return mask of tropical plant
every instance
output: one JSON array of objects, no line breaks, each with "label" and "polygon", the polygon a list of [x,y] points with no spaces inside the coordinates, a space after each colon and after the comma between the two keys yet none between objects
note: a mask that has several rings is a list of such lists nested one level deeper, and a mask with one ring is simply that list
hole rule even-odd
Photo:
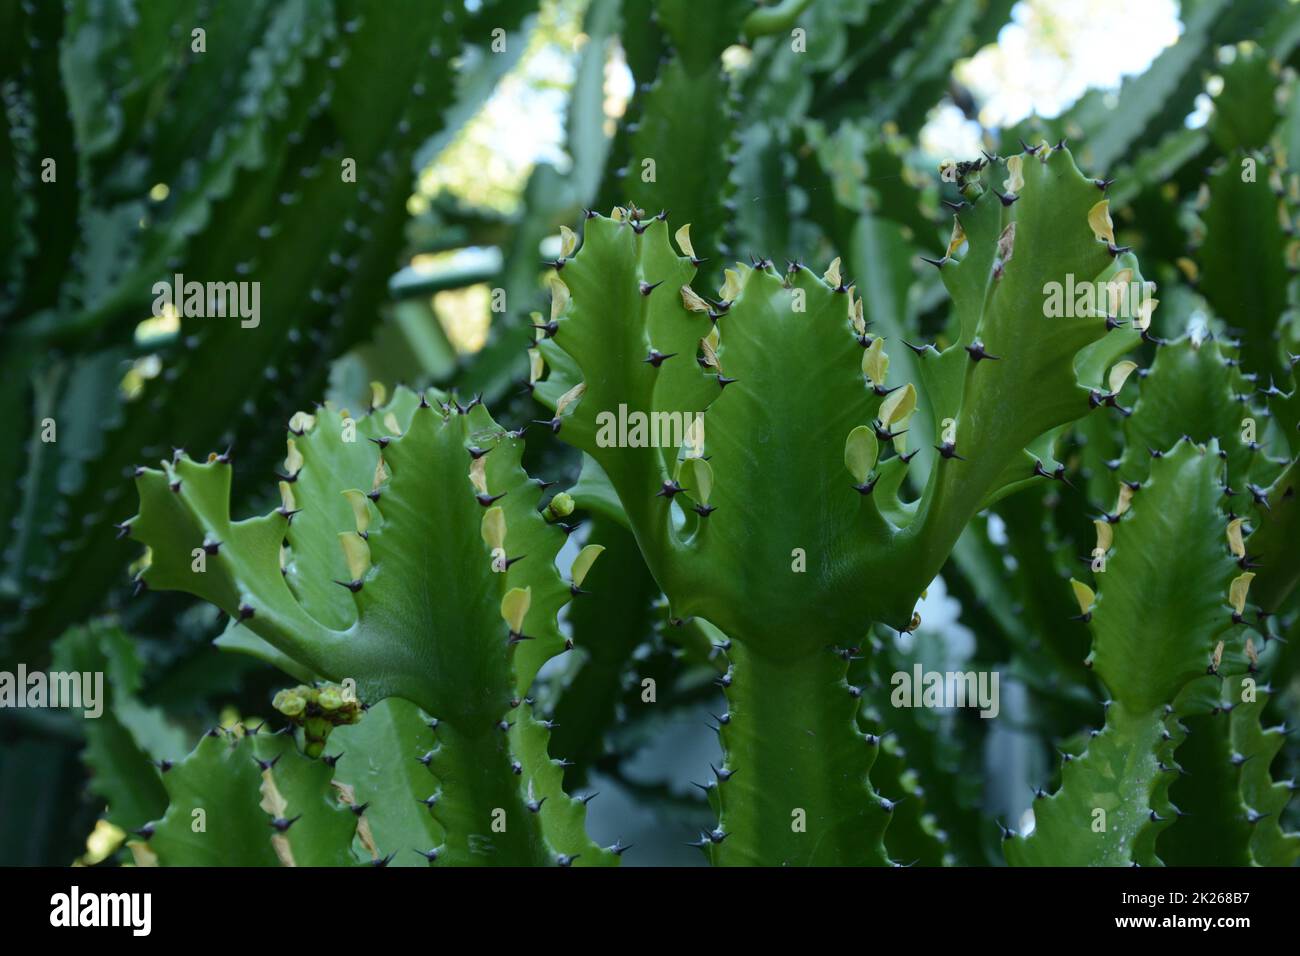
[{"label": "tropical plant", "polygon": [[[5,268],[0,387],[25,424],[0,466],[19,493],[0,505],[11,528],[0,576],[2,665],[106,675],[101,718],[28,710],[0,711],[0,799],[31,810],[0,819],[3,860],[148,865],[614,865],[633,842],[644,861],[755,865],[1293,865],[1300,856],[1294,790],[1300,512],[1296,214],[1300,204],[1300,5],[1276,0],[1184,0],[1181,38],[1113,92],[1091,91],[1056,117],[982,130],[983,152],[937,161],[917,144],[932,106],[980,116],[955,64],[998,39],[1011,0],[560,1],[433,5],[322,0],[247,5],[81,0],[4,5]],[[443,170],[499,79],[543,47],[572,65],[563,135],[569,161],[536,165],[511,205],[413,193],[421,169]],[[176,276],[261,285],[254,324],[154,308],[155,284]],[[480,296],[492,322],[479,348],[460,345],[440,295]],[[621,62],[633,84],[625,112],[611,105],[609,77]],[[654,822],[624,819],[630,801]]]}]

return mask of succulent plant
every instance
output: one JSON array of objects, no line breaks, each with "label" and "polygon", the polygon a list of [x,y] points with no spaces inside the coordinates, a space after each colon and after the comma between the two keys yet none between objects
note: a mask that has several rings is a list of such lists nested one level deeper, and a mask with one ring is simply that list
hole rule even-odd
[{"label": "succulent plant", "polygon": [[[1021,484],[1053,476],[1052,431],[1114,397],[1105,380],[1116,359],[1138,341],[1142,316],[1098,306],[1077,318],[1048,318],[1043,290],[1069,275],[1122,284],[1142,282],[1133,255],[1114,246],[1100,192],[1075,167],[1067,150],[1041,147],[996,164],[969,166],[948,255],[936,263],[954,301],[954,337],[946,349],[878,337],[837,260],[821,279],[796,262],[781,274],[767,262],[737,266],[714,301],[691,288],[697,258],[686,225],[676,235],[682,255],[671,249],[666,216],[648,217],[631,207],[586,219],[582,248],[553,277],[553,312],[537,350],[550,372],[535,391],[555,412],[550,426],[596,462],[616,494],[649,565],[679,617],[702,616],[726,634],[728,719],[721,730],[727,760],[718,773],[719,825],[704,840],[716,862],[886,862],[880,839],[887,818],[867,781],[872,757],[854,723],[859,697],[845,679],[847,663],[876,622],[901,630],[914,629],[913,607],[974,513]],[[887,347],[909,347],[919,355],[919,383],[890,380]],[[908,501],[900,488],[918,451],[936,460],[920,500]],[[907,435],[913,418],[926,418],[939,443],[924,449]],[[778,759],[790,770],[776,781],[761,769]],[[678,425],[676,440],[653,442],[670,422]],[[1032,393],[1010,417],[998,411]],[[642,437],[623,422],[640,419]]]},{"label": "succulent plant", "polygon": [[[287,415],[324,389],[330,358],[368,333],[404,242],[401,227],[414,179],[416,156],[430,136],[445,129],[468,73],[458,85],[452,52],[489,42],[492,29],[514,29],[533,4],[511,0],[442,9],[408,0],[376,7],[347,0],[257,1],[240,7],[190,0],[178,5],[80,0],[71,4],[14,3],[5,78],[5,133],[22,201],[5,218],[15,251],[0,299],[7,395],[33,428],[18,429],[4,456],[7,484],[20,486],[0,512],[18,531],[7,539],[0,579],[8,660],[38,656],[66,626],[100,609],[129,557],[112,528],[126,502],[121,478],[140,462],[163,454],[174,436],[213,447],[239,442],[246,456],[259,452],[251,408]],[[238,318],[179,316],[178,327],[136,333],[156,302],[155,284],[179,274],[200,282],[260,283],[260,315],[253,326]],[[479,71],[491,79],[507,59],[488,55]],[[47,420],[57,423],[57,441],[41,438]]]},{"label": "succulent plant", "polygon": [[[920,130],[937,106],[985,119],[954,64],[997,38],[1013,0],[681,0],[249,3],[18,0],[0,7],[0,238],[0,398],[22,423],[0,447],[1,517],[10,529],[0,561],[0,685],[15,661],[107,677],[101,718],[4,707],[0,727],[0,862],[218,866],[615,865],[632,837],[653,862],[680,862],[687,841],[714,865],[1292,866],[1300,857],[1294,790],[1300,511],[1300,297],[1300,5],[1282,0],[1187,0],[1179,40],[1113,92],[1092,90],[1056,116],[983,131],[984,153],[934,165]],[[411,190],[534,37],[573,66],[561,158],[537,162],[511,211]],[[176,277],[262,283],[258,323],[155,314],[154,283]],[[486,284],[493,304],[484,348],[458,353],[430,297]],[[929,673],[1002,679],[1001,711],[899,696],[896,684]],[[616,101],[620,60],[633,80],[624,114]]]},{"label": "succulent plant", "polygon": [[[426,753],[405,753],[405,760],[424,763],[430,777],[422,792],[385,793],[383,800],[422,801],[440,829],[441,840],[427,849],[430,860],[455,864],[611,863],[616,855],[589,842],[582,829],[583,802],[562,793],[562,764],[547,755],[547,723],[534,717],[527,693],[542,662],[566,649],[555,615],[579,590],[601,548],[592,544],[573,560],[570,580],[562,580],[554,564],[566,534],[537,510],[542,490],[520,467],[522,440],[494,423],[484,407],[435,393],[401,390],[358,418],[331,406],[292,418],[280,488],[282,506],[266,516],[235,522],[228,513],[232,462],[223,454],[199,463],[180,453],[159,468],[138,471],[141,512],[125,524],[131,538],[148,545],[148,563],[139,580],[152,589],[185,589],[221,607],[233,621],[221,643],[264,657],[303,679],[332,683],[281,691],[274,707],[303,728],[307,757],[323,753],[332,729],[358,721],[356,707],[398,697],[427,712]],[[246,762],[208,742],[190,757],[199,768]],[[185,862],[183,847],[174,847],[170,861]],[[380,847],[389,853],[413,847]]]}]

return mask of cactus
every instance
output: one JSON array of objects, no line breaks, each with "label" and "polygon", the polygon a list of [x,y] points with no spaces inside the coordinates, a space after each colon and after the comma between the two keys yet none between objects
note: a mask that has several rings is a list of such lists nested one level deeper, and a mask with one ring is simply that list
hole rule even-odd
[{"label": "cactus", "polygon": [[[57,179],[23,193],[36,199],[17,221],[15,271],[0,299],[7,343],[1,360],[13,399],[34,413],[19,497],[2,514],[24,529],[6,544],[0,592],[6,605],[7,659],[39,654],[67,625],[100,608],[127,557],[111,525],[122,517],[122,474],[163,452],[172,436],[216,447],[257,437],[237,427],[253,401],[287,414],[324,388],[328,358],[360,339],[372,323],[402,241],[401,229],[418,149],[446,123],[457,87],[448,51],[486,41],[491,28],[515,28],[530,4],[503,0],[447,12],[410,1],[373,8],[347,0],[260,1],[236,12],[225,4],[189,2],[176,11],[153,4],[82,1],[66,4],[17,4],[15,83],[6,85],[6,129],[21,159],[14,171],[34,181],[48,156]],[[200,280],[261,282],[261,320],[252,328],[235,319],[182,319],[180,331],[133,343],[136,326],[155,302],[154,283],[178,273]],[[152,355],[163,371],[126,397],[116,387],[133,361]],[[56,420],[60,441],[42,443],[40,422]],[[22,457],[16,448],[1,457],[17,466]],[[346,161],[357,164],[352,182],[343,174]]]},{"label": "cactus", "polygon": [[[922,163],[919,130],[936,104],[983,116],[952,66],[998,36],[1012,0],[667,0],[247,3],[16,2],[0,11],[0,241],[0,398],[21,420],[0,452],[7,536],[0,562],[0,684],[15,660],[107,676],[102,718],[4,708],[0,727],[0,861],[179,866],[614,865],[633,838],[655,863],[686,860],[754,865],[1294,865],[1300,856],[1294,773],[1300,435],[1295,227],[1300,201],[1300,6],[1280,0],[1186,0],[1180,40],[1112,94],[1094,89],[1054,118],[984,131],[982,159]],[[571,163],[540,161],[510,212],[410,188],[510,66],[540,49],[573,65],[563,141]],[[147,318],[155,281],[173,274],[263,283],[260,325]],[[896,701],[894,680],[916,669],[1001,675],[1002,719]],[[494,292],[487,345],[459,355],[428,296],[486,282]],[[620,56],[634,83],[622,121],[611,107]],[[422,254],[455,251],[455,264],[426,274]],[[140,510],[125,518],[132,475]]]},{"label": "cactus", "polygon": [[[648,563],[679,616],[699,615],[725,632],[730,667],[723,679],[731,714],[721,733],[728,757],[719,774],[720,824],[704,841],[714,862],[886,862],[880,839],[887,816],[866,780],[873,760],[853,722],[858,696],[845,679],[846,661],[874,622],[911,630],[914,604],[975,512],[1012,488],[1051,471],[1050,433],[1110,395],[1101,377],[1140,334],[1118,324],[1142,318],[1129,313],[1048,320],[1042,291],[1067,275],[1140,281],[1135,259],[1106,235],[1105,202],[1063,149],[1039,148],[988,168],[968,168],[950,256],[936,263],[954,301],[954,340],[945,350],[905,342],[920,355],[920,385],[889,380],[885,338],[873,336],[837,261],[821,280],[796,262],[782,275],[768,264],[738,265],[715,302],[695,294],[690,228],[677,231],[681,257],[669,245],[665,216],[642,219],[630,208],[586,219],[582,249],[553,278],[553,315],[538,349],[552,372],[535,390],[555,412],[550,426],[598,462],[616,491]],[[920,501],[904,502],[898,489],[915,454],[905,435],[920,395],[940,443],[925,453],[937,458]],[[666,448],[619,447],[614,422],[632,414],[651,424],[688,416],[704,425]],[[1033,389],[1037,400],[1011,422],[991,409]],[[792,762],[784,780],[769,780],[761,768],[779,752]],[[823,781],[832,770],[836,779],[855,782],[828,789]],[[804,813],[811,839],[790,822]],[[808,561],[808,579],[795,577],[800,559]],[[1038,251],[1059,242],[1050,258]]]},{"label": "cactus", "polygon": [[1095,591],[1079,581],[1074,583],[1082,618],[1087,621],[1093,640],[1089,664],[1109,690],[1103,729],[1092,732],[1083,753],[1066,756],[1060,791],[1035,800],[1035,829],[1027,838],[1013,835],[1007,846],[1008,861],[1018,865],[1154,865],[1155,840],[1177,812],[1167,796],[1177,765],[1174,754],[1185,733],[1177,721],[1176,697],[1195,680],[1218,673],[1227,641],[1244,648],[1244,639],[1233,621],[1241,618],[1252,574],[1240,571],[1228,547],[1227,524],[1216,508],[1218,443],[1202,446],[1184,441],[1151,462],[1150,477],[1132,492],[1132,501],[1114,521],[1098,521],[1098,547],[1110,555]]},{"label": "cactus", "polygon": [[[282,507],[261,518],[232,522],[228,503],[232,464],[225,454],[198,463],[181,453],[137,475],[142,510],[125,525],[131,538],[148,545],[148,565],[138,580],[152,589],[185,589],[215,604],[233,619],[224,643],[263,656],[298,676],[348,684],[362,703],[401,697],[432,715],[423,760],[431,775],[428,791],[385,799],[423,800],[442,831],[442,843],[421,849],[445,863],[608,863],[616,856],[591,844],[582,831],[583,804],[560,790],[561,765],[547,756],[547,726],[533,716],[527,693],[542,662],[566,648],[555,614],[576,593],[600,549],[594,545],[579,553],[567,583],[553,567],[565,533],[537,511],[542,491],[520,468],[521,440],[496,425],[480,403],[464,406],[442,394],[399,390],[386,404],[378,387],[375,407],[360,419],[326,404],[315,416],[299,412],[292,420],[280,488]],[[306,757],[322,754],[332,729],[358,719],[342,690],[327,687],[289,689],[276,696],[275,707],[303,727]],[[193,758],[202,773],[211,769],[215,744],[203,743]],[[221,765],[244,761],[224,754]]]}]

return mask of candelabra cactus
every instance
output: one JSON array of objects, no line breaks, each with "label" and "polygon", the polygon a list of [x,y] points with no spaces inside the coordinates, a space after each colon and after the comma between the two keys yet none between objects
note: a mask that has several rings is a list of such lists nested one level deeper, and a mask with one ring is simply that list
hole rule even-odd
[{"label": "candelabra cactus", "polygon": [[1108,691],[1104,728],[1065,750],[1058,792],[1035,789],[1034,829],[1027,837],[1007,830],[1006,858],[1015,865],[1151,865],[1163,862],[1279,865],[1294,861],[1299,837],[1284,832],[1277,816],[1290,798],[1288,785],[1272,782],[1269,766],[1280,745],[1280,734],[1259,724],[1269,693],[1264,674],[1276,656],[1267,622],[1294,585],[1294,563],[1277,544],[1294,519],[1294,466],[1268,453],[1270,448],[1286,449],[1285,424],[1270,422],[1232,345],[1195,336],[1160,345],[1151,368],[1140,373],[1140,396],[1123,423],[1123,454],[1098,465],[1113,502],[1095,522],[1097,540],[1089,558],[1097,589],[1073,580],[1075,596],[1093,639],[1087,663]]},{"label": "candelabra cactus", "polygon": [[[81,862],[257,866],[614,865],[626,846],[588,837],[587,801],[612,788],[644,810],[625,824],[593,811],[592,836],[622,832],[666,863],[687,839],[715,865],[1294,865],[1300,856],[1286,728],[1296,717],[1300,428],[1295,225],[1300,194],[1300,5],[1279,0],[1186,3],[1180,39],[1113,94],[1093,90],[1053,119],[985,132],[983,158],[922,169],[916,135],[937,103],[987,118],[952,64],[995,39],[1013,0],[599,0],[588,5],[502,0],[436,6],[414,0],[250,0],[246,3],[13,2],[0,39],[0,232],[15,252],[0,270],[0,397],[26,421],[0,458],[0,477],[20,489],[0,509],[9,528],[0,567],[0,802],[39,812],[0,814],[0,852],[33,863],[40,815],[77,836],[96,825]],[[412,179],[525,46],[575,63],[566,130],[569,169],[539,163],[509,212],[448,193],[410,203]],[[9,660],[46,661],[59,670],[106,675],[99,719],[9,709]],[[434,307],[414,297],[484,279],[492,290],[487,344],[402,354]],[[175,308],[144,324],[157,281],[176,276],[257,286],[261,312],[249,325]],[[399,258],[489,245],[479,264],[411,284]],[[403,296],[399,335],[375,334],[388,288]],[[613,68],[621,57],[633,79],[623,114]],[[83,853],[60,832],[42,863]],[[706,714],[721,753],[695,757]],[[133,472],[140,510],[119,509]],[[1183,123],[1194,102],[1210,109],[1205,124]]]},{"label": "candelabra cactus", "polygon": [[[0,518],[16,525],[0,559],[1,653],[7,660],[39,654],[68,624],[101,608],[126,555],[110,527],[125,487],[120,480],[136,463],[159,456],[182,427],[188,440],[217,448],[238,440],[245,457],[268,450],[238,429],[253,401],[286,416],[325,387],[329,359],[369,333],[404,241],[402,227],[419,153],[458,106],[457,55],[492,42],[493,30],[513,30],[534,5],[524,0],[491,0],[474,8],[403,2],[373,6],[345,0],[253,1],[237,9],[218,3],[85,3],[15,3],[6,15],[6,40],[15,46],[3,69],[5,179],[22,199],[3,218],[15,252],[0,289],[5,395],[35,427],[14,430],[0,475],[21,490],[0,505]],[[257,289],[258,316],[235,316],[234,305],[185,307],[191,295],[160,310],[155,284],[179,275],[188,280]],[[473,71],[495,80],[510,58],[487,55]],[[156,329],[136,335],[153,308]],[[121,386],[135,362],[135,387]]]},{"label": "candelabra cactus", "polygon": [[[1137,342],[1150,313],[1125,301],[1099,301],[1082,313],[1050,318],[1044,299],[1053,282],[1142,283],[1133,253],[1115,247],[1102,192],[1076,169],[1067,149],[1043,146],[992,164],[966,164],[949,253],[936,263],[953,300],[951,339],[945,348],[879,338],[836,260],[821,279],[796,262],[781,274],[765,260],[731,270],[717,300],[704,299],[690,288],[698,261],[687,226],[676,232],[681,256],[670,247],[666,219],[630,207],[587,217],[581,251],[558,264],[551,321],[542,328],[537,355],[551,370],[535,391],[556,412],[550,426],[597,461],[620,501],[650,567],[679,616],[702,616],[726,634],[728,714],[720,730],[727,758],[717,774],[720,824],[703,841],[715,863],[885,863],[881,839],[889,809],[867,782],[874,754],[855,724],[859,694],[844,675],[873,622],[910,630],[916,602],[975,511],[1021,484],[1055,474],[1051,431],[1114,398],[1106,378],[1117,358]],[[617,441],[612,422],[635,417],[650,425],[681,422],[684,442]],[[886,348],[917,351],[920,382],[891,382]],[[936,456],[927,486],[914,502],[901,487],[917,453]],[[927,414],[940,441],[933,449],[907,446],[912,415]]]},{"label": "candelabra cactus", "polygon": [[[225,454],[198,463],[179,451],[159,469],[138,470],[141,510],[122,529],[148,546],[148,564],[139,577],[142,587],[187,590],[221,607],[235,622],[224,643],[262,655],[303,679],[340,682],[367,705],[396,696],[430,714],[424,751],[404,755],[424,763],[432,777],[422,793],[385,794],[385,800],[421,800],[441,829],[442,841],[427,850],[429,859],[452,864],[595,864],[612,862],[617,856],[590,843],[583,830],[583,803],[561,791],[562,765],[547,756],[547,726],[533,716],[528,690],[541,663],[566,648],[555,615],[577,592],[600,549],[593,544],[579,553],[565,582],[553,565],[566,534],[537,509],[543,489],[520,468],[521,439],[496,425],[482,405],[403,389],[359,419],[329,405],[293,418],[280,486],[282,506],[264,517],[233,522],[228,512],[232,464]],[[357,719],[339,688],[297,688],[277,696],[276,708],[304,726],[308,756],[323,752],[328,729]],[[202,766],[244,761],[205,743],[193,758]]]},{"label": "candelabra cactus", "polygon": [[1152,461],[1148,481],[1123,486],[1127,491],[1114,515],[1098,521],[1097,562],[1105,562],[1096,591],[1077,580],[1073,586],[1094,639],[1088,662],[1110,692],[1104,729],[1091,734],[1082,753],[1066,755],[1060,790],[1049,797],[1040,790],[1034,806],[1035,828],[1027,838],[1015,836],[1007,846],[1008,860],[1018,865],[1156,865],[1155,839],[1177,814],[1167,794],[1178,768],[1174,753],[1183,736],[1175,705],[1179,692],[1200,678],[1219,673],[1229,641],[1240,655],[1246,642],[1237,623],[1243,616],[1252,573],[1241,571],[1230,549],[1228,522],[1218,511],[1220,458],[1216,442],[1204,447],[1185,440]]}]

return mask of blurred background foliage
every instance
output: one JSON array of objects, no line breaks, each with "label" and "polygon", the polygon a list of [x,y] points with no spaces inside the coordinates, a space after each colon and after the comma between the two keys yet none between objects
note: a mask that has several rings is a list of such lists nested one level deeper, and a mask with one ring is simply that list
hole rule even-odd
[{"label": "blurred background foliage", "polygon": [[[100,722],[52,711],[0,711],[0,863],[115,862],[125,833],[158,815],[162,773],[209,725],[261,720],[284,675],[212,644],[226,623],[180,594],[130,594],[128,568],[139,551],[114,533],[132,507],[131,471],[185,441],[191,455],[229,448],[262,482],[236,488],[237,514],[272,508],[281,442],[271,426],[327,397],[344,407],[368,407],[372,382],[436,385],[484,398],[498,421],[517,427],[541,416],[529,392],[527,350],[562,224],[577,228],[584,208],[630,203],[688,222],[712,289],[729,259],[767,256],[823,263],[840,254],[884,328],[907,339],[943,336],[947,300],[921,255],[940,256],[948,237],[937,164],[1068,137],[1084,173],[1108,180],[1121,242],[1133,244],[1161,288],[1158,335],[1247,332],[1246,365],[1261,392],[1291,389],[1293,243],[1289,221],[1262,233],[1257,213],[1207,199],[1206,169],[1248,150],[1298,158],[1300,7],[1285,0],[820,0],[775,5],[798,15],[778,29],[751,27],[749,0],[470,0],[433,4],[355,0],[166,0],[0,0],[1,188],[0,391],[15,424],[0,440],[0,515],[8,528],[0,566],[0,665],[106,670],[113,699]],[[997,862],[998,824],[1026,825],[1034,785],[1096,714],[1066,579],[1089,546],[1100,502],[1089,485],[1114,443],[1115,419],[1092,416],[1064,438],[1071,481],[1007,498],[979,519],[925,599],[918,633],[880,636],[888,664],[1001,668],[1004,719],[985,723],[964,712],[907,711],[888,738],[879,791],[912,798],[887,835],[895,859],[973,863]],[[601,791],[587,817],[594,839],[637,844],[627,864],[702,863],[685,845],[712,816],[697,781],[719,752],[710,724],[721,700],[708,625],[671,620],[629,534],[606,516],[589,515],[571,545],[597,540],[608,549],[567,621],[579,649],[542,673],[536,697],[557,722],[551,751],[572,761],[566,782]],[[151,283],[174,272],[263,282],[261,326],[150,314]],[[582,463],[543,428],[529,430],[528,471],[570,486]],[[1298,718],[1293,652],[1276,665],[1274,717]],[[1251,289],[1212,265],[1252,234]],[[344,157],[358,160],[358,183],[340,184],[333,172]],[[950,820],[959,839],[940,852],[932,834]],[[206,53],[192,52],[190,25],[206,28]],[[57,181],[39,182],[44,157],[57,160]],[[644,157],[658,161],[657,183],[640,180]],[[641,700],[643,678],[656,678],[656,703]],[[57,443],[41,441],[43,420],[57,422]]]}]

